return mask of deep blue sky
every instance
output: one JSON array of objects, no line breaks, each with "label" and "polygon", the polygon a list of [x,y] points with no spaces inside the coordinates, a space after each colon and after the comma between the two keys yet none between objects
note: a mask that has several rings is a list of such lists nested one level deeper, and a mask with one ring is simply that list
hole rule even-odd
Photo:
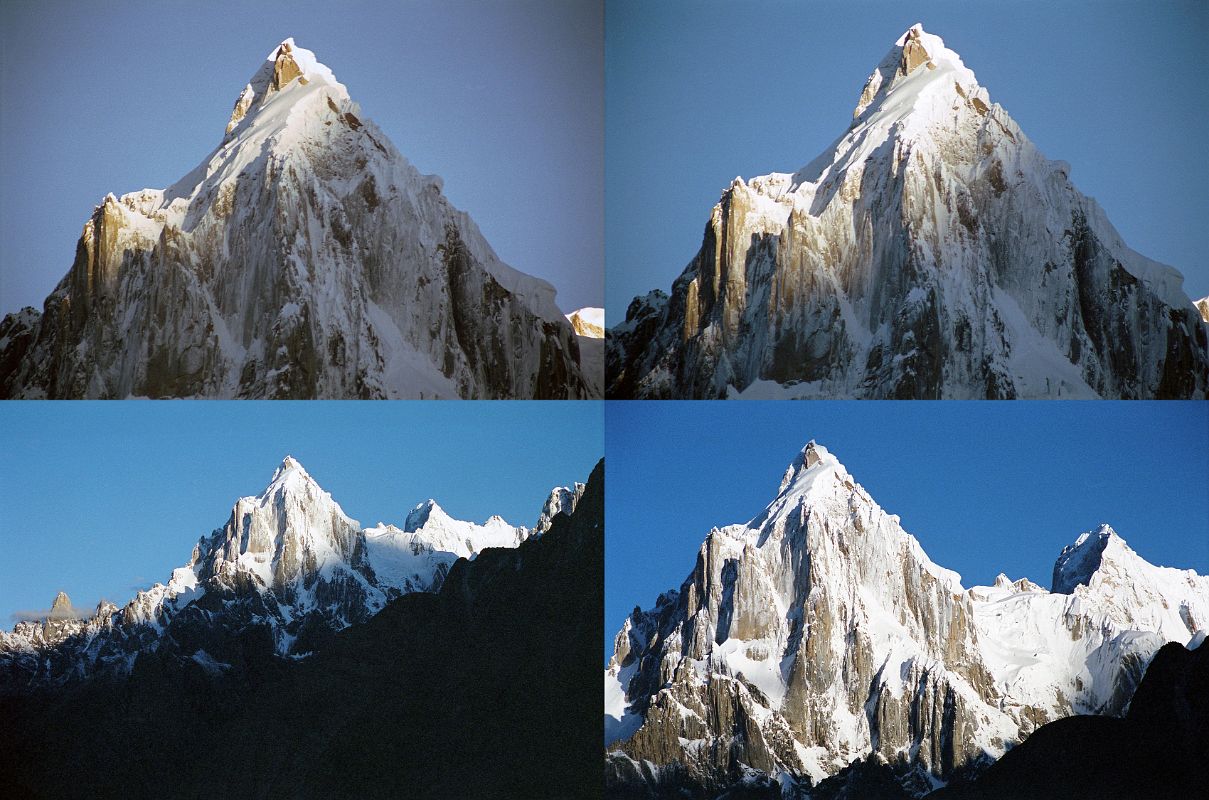
[{"label": "deep blue sky", "polygon": [[660,592],[679,587],[692,569],[698,548],[711,528],[748,521],[776,496],[782,475],[800,449],[812,438],[827,447],[886,512],[898,515],[935,563],[961,573],[964,587],[990,584],[1000,571],[1015,579],[1025,576],[1048,588],[1055,558],[1080,533],[1107,521],[1141,556],[1152,563],[1209,572],[1209,405],[1199,402],[808,402],[628,402],[607,403],[607,497],[605,658],[610,655],[612,639],[635,604],[649,609]]},{"label": "deep blue sky", "polygon": [[71,265],[82,226],[104,194],[167,187],[201,162],[221,140],[236,97],[267,54],[286,36],[316,53],[408,159],[423,172],[441,174],[448,199],[471,214],[501,258],[518,269],[547,279],[559,289],[558,304],[566,311],[603,302],[603,13],[598,0],[428,0],[424,2],[124,2],[99,5],[78,0],[8,0],[0,6],[0,291],[0,315],[29,304],[38,307]]},{"label": "deep blue sky", "polygon": [[241,402],[66,403],[0,402],[0,626],[9,627],[14,612],[48,608],[58,589],[67,591],[76,606],[93,607],[101,596],[122,604],[140,587],[170,578],[171,570],[186,563],[198,538],[225,524],[237,497],[260,494],[285,455],[293,454],[350,516],[367,526],[382,521],[401,525],[413,506],[432,496],[454,517],[482,522],[494,513],[517,525],[534,525],[551,488],[585,480],[604,451],[600,403],[480,402]]},{"label": "deep blue sky", "polygon": [[608,0],[606,7],[606,163],[607,313],[611,324],[621,321],[629,300],[654,288],[666,290],[698,250],[710,209],[733,178],[796,170],[813,159],[847,128],[865,79],[901,33],[916,21],[944,39],[1049,158],[1070,161],[1074,185],[1098,200],[1131,248],[1183,271],[1191,298],[1209,295],[1209,168],[1204,133],[1209,126],[1209,86],[1204,67],[1209,30],[1209,4],[1198,2],[1053,1],[867,2],[644,2],[640,0]]}]

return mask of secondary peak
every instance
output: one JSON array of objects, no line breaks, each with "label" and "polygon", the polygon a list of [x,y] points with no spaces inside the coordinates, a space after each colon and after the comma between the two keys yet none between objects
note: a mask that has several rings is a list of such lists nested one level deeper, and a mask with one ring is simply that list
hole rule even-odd
[{"label": "secondary peak", "polygon": [[413,533],[424,527],[432,518],[448,518],[448,516],[434,499],[428,499],[415,507],[408,515],[404,524],[404,532]]},{"label": "secondary peak", "polygon": [[1106,560],[1119,559],[1128,552],[1123,539],[1107,523],[1102,523],[1095,530],[1082,533],[1075,542],[1063,549],[1055,564],[1051,589],[1056,593],[1070,594],[1078,584],[1089,584],[1092,576]]}]

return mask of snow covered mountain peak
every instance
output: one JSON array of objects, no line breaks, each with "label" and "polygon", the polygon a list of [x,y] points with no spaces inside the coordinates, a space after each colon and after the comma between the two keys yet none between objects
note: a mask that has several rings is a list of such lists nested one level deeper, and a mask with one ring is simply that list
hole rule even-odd
[{"label": "snow covered mountain peak", "polygon": [[0,320],[0,397],[239,397],[268,399],[503,398],[567,399],[600,396],[603,345],[583,346],[555,302],[555,286],[503,264],[469,215],[448,203],[440,176],[422,174],[401,154],[313,53],[288,39],[274,47],[238,96],[221,143],[171,186],[105,197],[83,228],[75,262],[39,315],[32,309]]},{"label": "snow covered mountain peak", "polygon": [[1056,593],[1071,594],[1077,585],[1087,585],[1105,560],[1127,561],[1140,558],[1107,523],[1101,523],[1095,530],[1082,533],[1074,543],[1064,548],[1055,563],[1051,590]]},{"label": "snow covered mountain peak", "polygon": [[843,466],[826,448],[811,440],[794,459],[784,474],[780,485],[779,494],[783,495],[795,487],[803,490],[819,476],[825,473],[839,476],[841,472],[845,477],[849,477]]},{"label": "snow covered mountain peak", "polygon": [[609,397],[700,399],[910,398],[991,399],[1054,397],[1201,398],[1209,385],[1209,339],[1176,271],[1128,248],[1099,205],[1074,187],[1068,162],[1047,159],[944,41],[916,24],[903,34],[867,78],[847,130],[802,169],[735,179],[712,210],[700,248],[666,295],[650,295],[630,305],[625,320],[607,335],[606,368]]},{"label": "snow covered mountain peak", "polygon": [[365,568],[365,556],[358,523],[347,516],[329,493],[322,489],[296,460],[287,456],[275,472],[269,485],[257,497],[243,497],[236,502],[226,525],[200,541],[188,566],[196,577],[174,575],[174,582],[185,588],[194,583],[217,577],[225,584],[237,586],[251,581],[271,590],[292,596],[305,587],[312,587],[318,578],[330,582],[337,573],[344,579]]},{"label": "snow covered mountain peak", "polygon": [[291,456],[287,455],[274,473],[273,477],[271,482],[276,482],[285,477],[290,473],[299,473],[301,477],[308,478],[310,477],[300,462]]},{"label": "snow covered mountain peak", "polygon": [[254,75],[251,84],[258,90],[280,91],[290,86],[298,78],[298,85],[304,86],[313,81],[318,81],[333,85],[340,86],[333,73],[327,66],[319,62],[314,52],[296,45],[293,37],[289,37],[276,46],[266,57],[265,61]]},{"label": "snow covered mountain peak", "polygon": [[[857,121],[870,108],[875,109],[869,117],[878,116],[881,109],[901,117],[904,111],[914,110],[925,99],[932,99],[933,95],[941,93],[947,101],[955,91],[964,98],[979,87],[974,75],[961,60],[957,53],[944,46],[944,39],[928,32],[917,22],[904,32],[866,80],[852,117]],[[985,106],[986,97],[979,100]]]},{"label": "snow covered mountain peak", "polygon": [[[1063,549],[1055,564],[1051,591],[1089,603],[1101,614],[1121,626],[1158,632],[1168,640],[1184,643],[1197,631],[1209,627],[1209,577],[1199,575],[1193,571],[1153,565],[1138,554],[1108,524],[1101,524],[1097,529],[1081,534],[1074,543]],[[1182,598],[1177,602],[1164,602],[1162,598]]]},{"label": "snow covered mountain peak", "polygon": [[[268,485],[256,498],[242,498],[262,506],[269,502],[282,503],[287,496],[299,496],[299,502],[309,505],[320,503],[334,505],[338,512],[339,508],[332,499],[329,493],[322,488],[298,461],[291,456],[287,456],[275,471]],[[344,516],[341,510],[339,515]]]},{"label": "snow covered mountain peak", "polygon": [[661,594],[651,610],[636,608],[622,627],[604,677],[606,743],[610,768],[623,783],[635,775],[651,785],[662,781],[660,767],[677,762],[669,773],[711,786],[730,785],[754,770],[779,779],[808,775],[816,782],[871,754],[895,768],[909,792],[920,795],[969,768],[979,769],[1049,720],[1080,713],[1123,714],[1151,656],[1166,642],[1197,642],[1197,632],[1209,627],[1209,579],[1194,572],[1154,566],[1135,554],[1108,525],[1084,534],[1059,557],[1053,593],[1030,581],[999,575],[992,586],[962,587],[959,574],[934,564],[896,516],[886,513],[825,447],[810,441],[789,466],[776,499],[752,522],[711,529],[698,551],[694,567],[679,589]]},{"label": "snow covered mountain peak", "polygon": [[514,526],[498,515],[492,515],[482,524],[454,518],[432,498],[415,506],[407,517],[402,530],[392,529],[399,536],[422,537],[436,547],[460,557],[473,559],[481,550],[491,547],[515,547],[535,532],[521,526]]},{"label": "snow covered mountain peak", "polygon": [[414,507],[409,513],[405,520],[404,531],[410,533],[414,533],[427,525],[431,520],[439,524],[443,520],[453,520],[436,501],[430,498]]}]

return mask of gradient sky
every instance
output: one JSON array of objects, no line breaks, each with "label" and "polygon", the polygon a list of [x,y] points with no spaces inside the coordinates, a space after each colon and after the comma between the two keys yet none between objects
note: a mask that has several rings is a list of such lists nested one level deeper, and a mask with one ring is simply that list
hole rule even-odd
[{"label": "gradient sky", "polygon": [[195,167],[221,140],[235,100],[264,57],[290,35],[330,67],[352,96],[421,172],[441,174],[447,198],[471,214],[505,263],[555,284],[563,311],[603,303],[603,14],[598,0],[430,0],[426,2],[184,2],[180,0],[96,4],[73,0],[8,0],[0,6],[0,249],[0,315],[29,304],[38,307],[70,267],[82,226],[105,194],[166,187]]},{"label": "gradient sky", "polygon": [[237,498],[261,493],[286,454],[293,454],[348,515],[368,526],[381,521],[402,525],[409,510],[431,496],[453,517],[481,522],[496,513],[515,525],[534,525],[551,488],[585,480],[604,451],[600,403],[478,402],[238,402],[58,403],[0,402],[0,625],[10,627],[14,612],[47,609],[58,590],[68,591],[74,605],[91,609],[102,596],[120,604],[151,583],[168,581],[174,568],[186,563],[198,538],[225,524]]},{"label": "gradient sky", "polygon": [[611,655],[612,639],[633,607],[651,608],[660,592],[679,587],[693,567],[698,549],[711,528],[751,520],[775,497],[785,469],[810,438],[826,446],[886,512],[896,514],[934,562],[960,573],[965,587],[990,584],[1001,571],[1014,580],[1025,576],[1049,588],[1055,559],[1080,534],[1106,521],[1150,563],[1209,571],[1209,407],[1203,402],[844,402],[627,402],[606,404],[607,449],[605,659]]},{"label": "gradient sky", "polygon": [[814,159],[847,128],[865,79],[902,33],[916,21],[943,38],[1048,158],[1069,161],[1074,185],[1099,201],[1129,246],[1183,271],[1191,298],[1209,295],[1209,166],[1204,135],[1209,126],[1209,82],[1205,78],[1205,42],[1209,40],[1209,4],[1201,2],[1049,1],[871,2],[644,2],[640,0],[608,0],[606,7],[606,311],[611,324],[622,321],[629,300],[654,288],[667,289],[699,249],[710,210],[734,177],[794,171]]}]

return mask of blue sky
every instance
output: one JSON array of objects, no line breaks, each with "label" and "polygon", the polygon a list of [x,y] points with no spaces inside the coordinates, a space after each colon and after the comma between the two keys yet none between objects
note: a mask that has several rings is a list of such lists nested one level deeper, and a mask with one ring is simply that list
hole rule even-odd
[{"label": "blue sky", "polygon": [[495,513],[518,525],[534,525],[551,488],[585,480],[603,453],[602,410],[599,403],[482,402],[239,402],[60,403],[0,402],[0,618],[0,626],[11,627],[14,612],[48,608],[57,591],[66,590],[77,607],[92,607],[101,596],[122,604],[140,587],[169,579],[172,569],[185,563],[198,539],[226,523],[236,498],[260,493],[285,455],[293,454],[350,516],[367,526],[382,521],[401,525],[412,506],[431,497],[454,517],[482,522]]},{"label": "blue sky", "polygon": [[1183,271],[1192,298],[1209,295],[1209,164],[1203,132],[1209,127],[1209,82],[1204,79],[1205,43],[1209,38],[1209,4],[1198,2],[1051,1],[869,2],[659,2],[609,0],[606,6],[606,162],[607,314],[612,324],[620,321],[631,298],[655,288],[666,290],[698,250],[710,210],[734,177],[800,169],[846,130],[865,79],[903,31],[918,21],[960,54],[995,101],[1003,105],[1045,155],[1070,162],[1075,186],[1098,200],[1131,248]]},{"label": "blue sky", "polygon": [[80,230],[104,194],[166,187],[194,168],[220,142],[235,99],[267,53],[287,36],[313,51],[417,169],[443,176],[447,198],[472,215],[503,261],[555,284],[563,311],[603,302],[603,13],[595,0],[429,0],[425,2],[158,2],[85,3],[79,0],[7,0],[0,8],[0,208],[0,314],[41,302],[71,266]]},{"label": "blue sky", "polygon": [[754,403],[629,401],[606,404],[607,453],[605,657],[610,656],[612,639],[635,604],[649,609],[660,592],[679,587],[692,569],[698,548],[711,528],[748,521],[775,497],[782,475],[800,449],[812,438],[827,447],[888,513],[897,514],[934,562],[961,573],[964,587],[991,583],[1001,570],[1013,579],[1025,576],[1049,588],[1055,558],[1080,533],[1107,521],[1141,556],[1152,563],[1209,572],[1209,406],[1201,402],[774,402]]}]

